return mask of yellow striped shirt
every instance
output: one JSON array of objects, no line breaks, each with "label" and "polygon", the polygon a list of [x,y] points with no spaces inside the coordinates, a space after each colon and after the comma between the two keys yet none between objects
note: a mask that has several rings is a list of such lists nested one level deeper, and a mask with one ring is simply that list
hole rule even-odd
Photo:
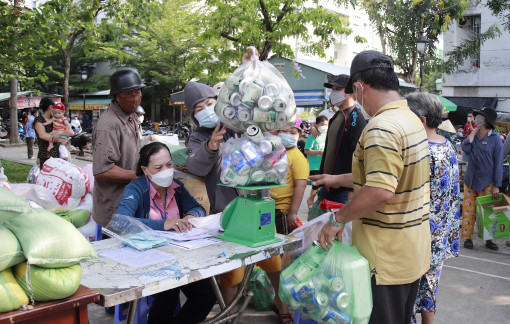
[{"label": "yellow striped shirt", "polygon": [[352,170],[355,194],[364,185],[385,189],[394,193],[393,198],[371,215],[353,222],[353,242],[363,256],[369,261],[372,274],[376,276],[377,284],[391,285],[412,283],[420,277],[430,268],[430,252],[429,203],[430,199],[429,178],[429,148],[425,130],[417,116],[409,109],[405,100],[390,102],[380,109],[367,125],[360,138],[353,156]]}]

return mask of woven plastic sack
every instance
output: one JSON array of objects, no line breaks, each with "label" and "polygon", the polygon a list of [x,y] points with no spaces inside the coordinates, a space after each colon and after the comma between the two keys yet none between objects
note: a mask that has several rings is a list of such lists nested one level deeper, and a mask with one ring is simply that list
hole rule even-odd
[{"label": "woven plastic sack", "polygon": [[188,156],[187,152],[186,154],[187,149],[188,148],[176,145],[167,145],[171,153],[172,160],[173,164],[178,166],[185,167],[186,167],[186,163]]},{"label": "woven plastic sack", "polygon": [[25,197],[18,196],[7,189],[0,187],[0,223],[5,222],[22,214],[30,211],[31,209],[27,202]]},{"label": "woven plastic sack", "polygon": [[16,281],[10,268],[0,272],[0,313],[5,312],[11,311],[19,309],[23,306],[28,304],[29,301],[28,298]]},{"label": "woven plastic sack", "polygon": [[75,293],[79,287],[82,275],[82,267],[78,264],[68,267],[51,269],[43,268],[31,265],[27,272],[27,263],[21,263],[13,268],[13,273],[17,282],[27,296],[32,297],[34,301],[48,301],[66,298]]},{"label": "woven plastic sack", "polygon": [[80,168],[64,160],[60,159],[51,158],[46,161],[36,180],[36,184],[50,189],[56,199],[61,206],[66,209],[73,209],[77,207],[88,192],[89,184],[89,179],[87,173]]},{"label": "woven plastic sack", "polygon": [[271,310],[271,306],[273,302],[275,295],[274,289],[266,273],[259,267],[255,267],[249,280],[248,289],[252,291],[254,295],[250,302],[256,309],[260,311]]},{"label": "woven plastic sack", "polygon": [[93,203],[93,199],[92,194],[88,193],[80,204],[76,209],[56,212],[56,214],[60,216],[73,224],[77,228],[85,226],[91,219],[91,215]]},{"label": "woven plastic sack", "polygon": [[53,194],[51,190],[42,186],[34,184],[11,184],[11,191],[17,195],[25,197],[28,201],[32,201],[43,207],[43,208],[54,212],[59,211],[68,210],[68,208],[61,205],[60,204]]},{"label": "woven plastic sack", "polygon": [[141,251],[161,246],[168,244],[168,240],[165,239],[158,236],[158,233],[137,219],[133,217],[118,214],[114,214],[111,220],[103,230],[108,235],[123,242],[125,244],[136,249]]},{"label": "woven plastic sack", "polygon": [[53,213],[43,209],[33,209],[32,212],[23,214],[3,224],[8,229],[14,233],[20,242],[25,256],[31,265],[36,265],[47,268],[59,268],[73,265],[82,262],[97,260],[98,256],[91,245],[77,229],[72,224]]},{"label": "woven plastic sack", "polygon": [[[340,242],[336,241],[329,247],[329,251],[317,250],[313,246],[299,259],[304,271],[299,268],[292,273],[284,271],[281,276],[281,296],[283,295],[292,307],[302,314],[320,323],[368,323],[371,314],[373,303],[372,298],[369,265],[367,260],[361,256],[355,247],[349,247]],[[307,254],[311,249],[314,253]],[[319,256],[324,256],[321,260]]]},{"label": "woven plastic sack", "polygon": [[264,131],[271,131],[288,128],[296,123],[296,106],[293,92],[285,79],[276,69],[273,65],[266,61],[259,61],[258,56],[252,54],[251,61],[243,64],[232,73],[226,80],[219,93],[217,102],[215,106],[215,112],[223,124],[232,129],[239,131],[245,131],[251,125],[256,125]]},{"label": "woven plastic sack", "polygon": [[27,178],[26,182],[29,184],[34,184],[38,175],[39,175],[40,171],[40,166],[36,164],[31,169],[27,177]]},{"label": "woven plastic sack", "polygon": [[15,265],[26,260],[18,240],[14,234],[3,226],[0,226],[0,272]]},{"label": "woven plastic sack", "polygon": [[[220,181],[225,184],[231,186],[254,186],[274,184],[286,184],[289,167],[286,150],[282,145],[279,137],[268,134],[269,135],[261,135],[262,138],[256,139],[253,137],[248,137],[244,135],[240,139],[231,138],[224,144],[222,154],[223,157]],[[261,132],[259,128],[257,132]]]}]

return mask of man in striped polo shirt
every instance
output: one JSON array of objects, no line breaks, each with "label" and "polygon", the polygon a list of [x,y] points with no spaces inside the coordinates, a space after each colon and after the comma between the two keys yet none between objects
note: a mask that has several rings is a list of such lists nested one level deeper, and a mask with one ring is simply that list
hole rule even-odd
[{"label": "man in striped polo shirt", "polygon": [[429,192],[429,150],[426,133],[420,121],[407,106],[407,102],[400,98],[398,77],[393,69],[393,62],[386,56],[376,51],[365,51],[358,54],[352,62],[350,79],[346,87],[345,93],[354,93],[356,99],[372,117],[362,133],[353,156],[352,174],[336,176],[317,176],[313,178],[319,184],[335,187],[354,187],[354,198],[337,212],[323,228],[319,235],[320,244],[326,248],[325,241],[331,244],[335,235],[340,238],[345,222],[353,221],[353,243],[369,262],[372,276],[373,311],[369,323],[409,324],[417,294],[419,279],[428,269],[430,261]]}]

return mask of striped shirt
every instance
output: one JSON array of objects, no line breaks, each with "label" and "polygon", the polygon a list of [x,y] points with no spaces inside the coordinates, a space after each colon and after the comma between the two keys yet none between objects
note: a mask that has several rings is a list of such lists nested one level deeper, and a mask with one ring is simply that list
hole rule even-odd
[{"label": "striped shirt", "polygon": [[393,198],[368,217],[353,221],[353,242],[363,256],[369,261],[371,273],[375,274],[377,284],[388,285],[406,284],[416,281],[430,268],[430,242],[429,209],[430,194],[429,183],[429,148],[425,130],[417,116],[409,109],[405,100],[390,103],[381,108],[369,122],[362,133],[353,156],[352,170],[355,195],[363,185],[385,189],[394,193]]}]

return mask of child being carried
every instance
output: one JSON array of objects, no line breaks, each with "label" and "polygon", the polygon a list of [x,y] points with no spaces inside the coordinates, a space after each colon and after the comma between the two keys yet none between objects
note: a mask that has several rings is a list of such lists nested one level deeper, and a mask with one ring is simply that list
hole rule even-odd
[{"label": "child being carried", "polygon": [[[43,123],[44,127],[53,122],[53,131],[50,133],[52,134],[58,131],[67,131],[69,135],[73,135],[74,133],[69,122],[68,121],[67,117],[64,116],[65,112],[65,108],[64,104],[60,103],[56,103],[53,107],[53,118],[47,122]],[[65,146],[67,142],[68,137],[62,134],[58,142],[63,144],[59,146],[59,154],[62,159],[68,160],[69,156],[69,153]],[[49,142],[48,151],[50,151],[54,147],[53,142]]]}]

